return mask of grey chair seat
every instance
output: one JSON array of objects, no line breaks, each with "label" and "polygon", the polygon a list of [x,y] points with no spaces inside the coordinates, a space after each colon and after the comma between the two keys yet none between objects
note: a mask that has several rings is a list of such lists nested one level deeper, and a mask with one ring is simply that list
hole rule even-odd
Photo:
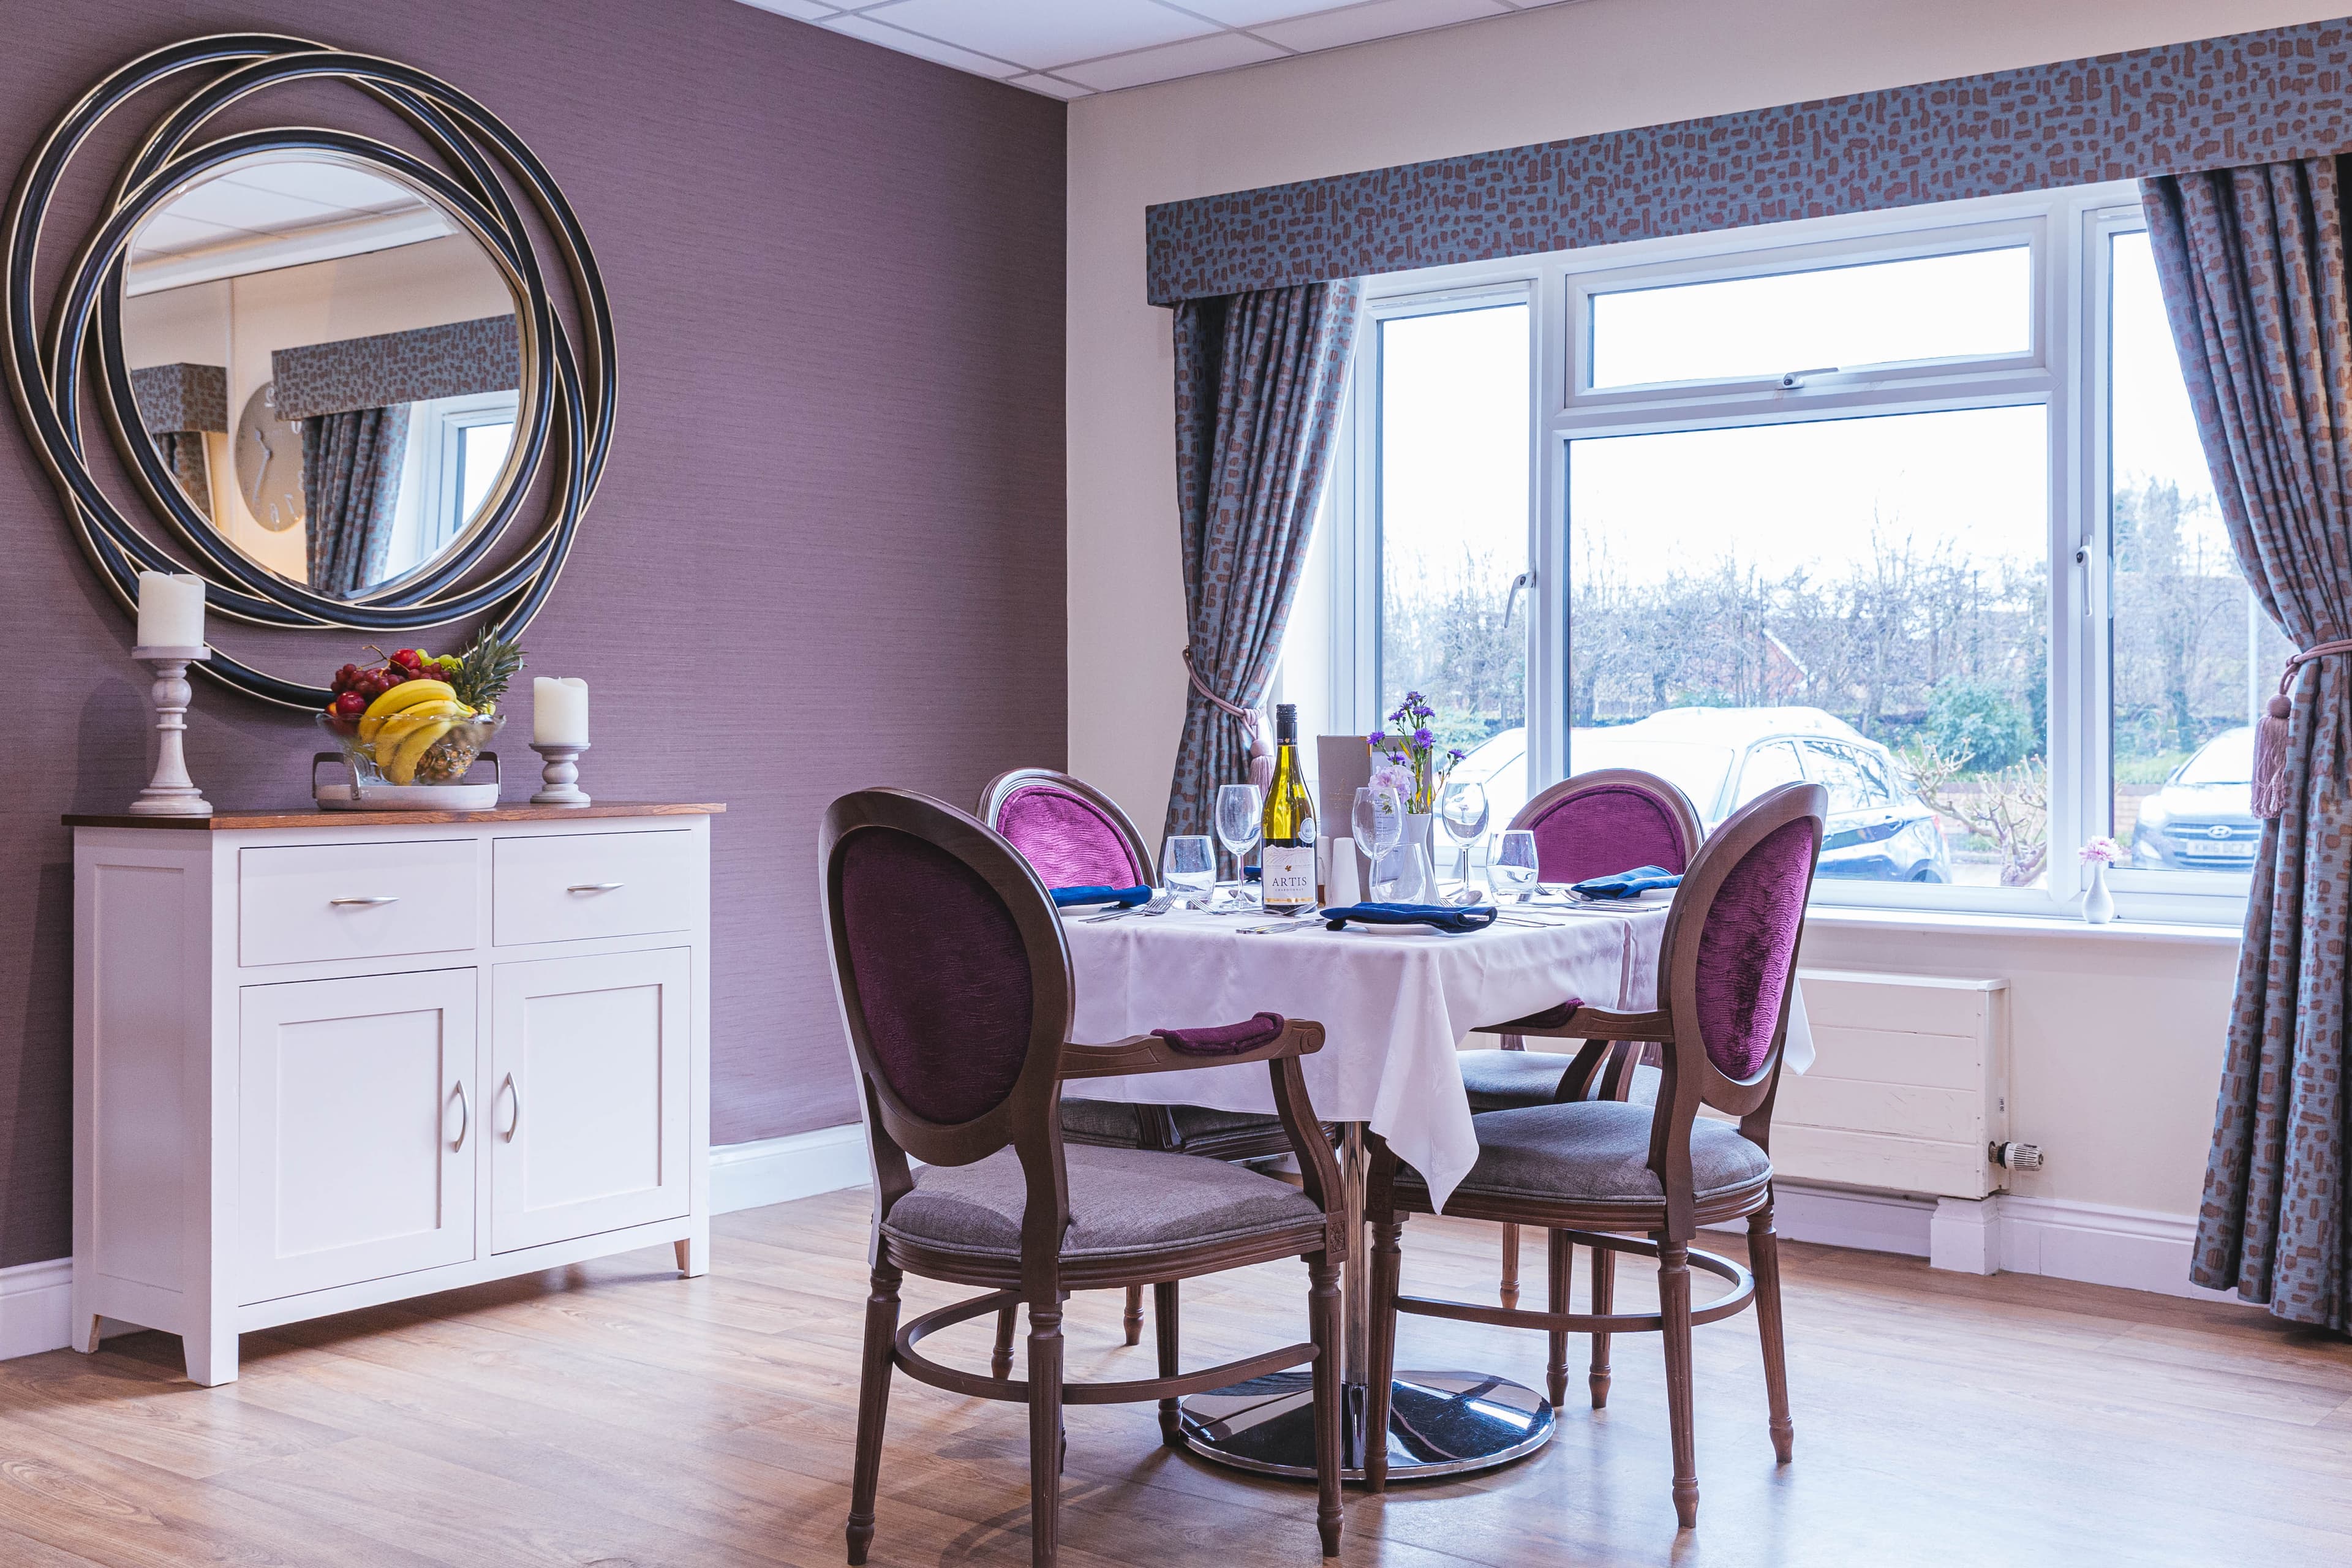
[{"label": "grey chair seat", "polygon": [[[1134,1148],[1142,1146],[1139,1109],[1157,1110],[1158,1107],[1139,1108],[1133,1104],[1076,1098],[1066,1095],[1061,1101],[1061,1124],[1066,1139],[1110,1147]],[[1278,1118],[1269,1114],[1226,1111],[1194,1106],[1165,1107],[1171,1113],[1179,1138],[1185,1142],[1232,1132],[1260,1131],[1277,1137],[1282,1134]]]},{"label": "grey chair seat", "polygon": [[[1459,1052],[1457,1058],[1474,1114],[1551,1103],[1561,1078],[1573,1059],[1571,1054],[1535,1049],[1519,1050],[1486,1049]],[[1630,1092],[1632,1103],[1655,1105],[1662,1074],[1658,1068],[1637,1065]]]},{"label": "grey chair seat", "polygon": [[[1648,1162],[1654,1109],[1647,1105],[1611,1100],[1586,1100],[1497,1110],[1474,1119],[1480,1150],[1475,1164],[1455,1190],[1460,1193],[1649,1209],[1664,1204],[1663,1190]],[[1770,1175],[1769,1158],[1728,1123],[1700,1117],[1692,1126],[1690,1147],[1696,1199],[1701,1204]],[[1419,1174],[1401,1167],[1400,1179],[1422,1185]]]},{"label": "grey chair seat", "polygon": [[[1298,1188],[1223,1161],[1162,1152],[1065,1144],[1070,1216],[1061,1255],[1064,1258],[1111,1257],[1243,1238],[1305,1223],[1321,1225],[1323,1213]],[[1008,1147],[967,1166],[926,1166],[916,1173],[917,1187],[896,1204],[884,1228],[886,1235],[904,1242],[993,1258],[1019,1258],[1025,1183],[1016,1153]]]}]

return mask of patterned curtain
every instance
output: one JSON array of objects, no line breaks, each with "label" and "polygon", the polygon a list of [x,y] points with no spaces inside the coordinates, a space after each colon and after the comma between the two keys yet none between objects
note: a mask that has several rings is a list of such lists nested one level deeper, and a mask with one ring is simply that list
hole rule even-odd
[{"label": "patterned curtain", "polygon": [[1206,834],[1216,786],[1247,779],[1252,731],[1200,689],[1247,711],[1261,706],[1277,660],[1333,446],[1362,299],[1360,282],[1343,280],[1183,301],[1174,308],[1176,421],[1180,512],[1191,658],[1197,683],[1191,690],[1167,807],[1169,834]]},{"label": "patterned curtain", "polygon": [[151,435],[151,439],[163,466],[170,470],[195,510],[207,520],[212,518],[209,470],[204,435],[200,432],[164,432]]},{"label": "patterned curtain", "polygon": [[[2237,558],[2258,599],[2301,650],[2352,635],[2352,300],[2348,300],[2340,163],[2325,158],[2145,181],[2144,203],[2167,306],[2204,448]],[[2264,835],[2255,867],[2191,1274],[2194,1282],[2266,1304],[2278,1318],[2344,1331],[2352,1326],[2352,1204],[2347,1194],[2347,921],[2352,921],[2352,882],[2345,860],[2352,823],[2345,771],[2352,753],[2352,653],[2310,658],[2292,672],[2292,710],[2284,739],[2283,808]]]},{"label": "patterned curtain", "polygon": [[410,425],[410,405],[311,416],[301,422],[308,572],[310,588],[323,595],[355,598],[383,577]]}]

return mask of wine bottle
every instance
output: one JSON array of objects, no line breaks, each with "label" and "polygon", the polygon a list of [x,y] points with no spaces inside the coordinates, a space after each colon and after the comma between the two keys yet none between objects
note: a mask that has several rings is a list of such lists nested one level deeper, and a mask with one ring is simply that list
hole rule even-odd
[{"label": "wine bottle", "polygon": [[1274,773],[1264,802],[1262,820],[1261,879],[1264,905],[1269,911],[1296,912],[1317,904],[1316,821],[1298,752],[1297,705],[1281,703],[1276,710],[1276,748]]}]

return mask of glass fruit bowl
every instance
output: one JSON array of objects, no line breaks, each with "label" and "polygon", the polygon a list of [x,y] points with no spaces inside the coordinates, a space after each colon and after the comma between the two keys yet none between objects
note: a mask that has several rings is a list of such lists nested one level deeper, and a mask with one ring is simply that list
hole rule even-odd
[{"label": "glass fruit bowl", "polygon": [[359,793],[380,787],[458,786],[484,748],[506,721],[502,712],[444,711],[458,705],[427,702],[415,712],[394,712],[381,718],[351,718],[331,713],[316,714],[316,722],[331,737],[352,772]]}]

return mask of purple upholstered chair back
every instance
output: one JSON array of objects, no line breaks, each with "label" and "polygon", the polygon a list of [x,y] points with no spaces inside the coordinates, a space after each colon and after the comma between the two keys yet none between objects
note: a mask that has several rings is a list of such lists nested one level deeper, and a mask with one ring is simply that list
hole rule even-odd
[{"label": "purple upholstered chair back", "polygon": [[1520,811],[1509,826],[1536,834],[1540,879],[1547,882],[1573,882],[1654,864],[1677,874],[1687,869],[1704,836],[1696,811],[1679,788],[1665,779],[1634,769],[1610,769],[1571,777],[1539,794]]},{"label": "purple upholstered chair back", "polygon": [[1138,832],[1114,803],[1073,777],[1039,770],[1023,770],[993,780],[982,796],[979,816],[1021,852],[1046,887],[1097,886],[1126,887],[1152,882],[1151,862]]},{"label": "purple upholstered chair back", "polygon": [[[1803,915],[1823,829],[1827,796],[1819,784],[1788,784],[1759,797],[1718,827],[1685,877],[1667,932],[1668,972],[1663,985],[1673,998],[1678,1047],[1699,1045],[1728,1093],[1759,1082],[1772,1067],[1793,974]],[[1716,1093],[1706,1099],[1722,1109],[1748,1109],[1720,1104]]]},{"label": "purple upholstered chair back", "polygon": [[[875,790],[844,797],[828,813],[824,838],[830,921],[844,1003],[862,1068],[898,1111],[941,1128],[971,1124],[1003,1106],[1040,1056],[1048,1087],[1069,1012],[1066,956],[1045,888],[1005,841],[966,815],[941,803],[902,792]],[[898,1141],[919,1158],[934,1158],[903,1135]]]}]

